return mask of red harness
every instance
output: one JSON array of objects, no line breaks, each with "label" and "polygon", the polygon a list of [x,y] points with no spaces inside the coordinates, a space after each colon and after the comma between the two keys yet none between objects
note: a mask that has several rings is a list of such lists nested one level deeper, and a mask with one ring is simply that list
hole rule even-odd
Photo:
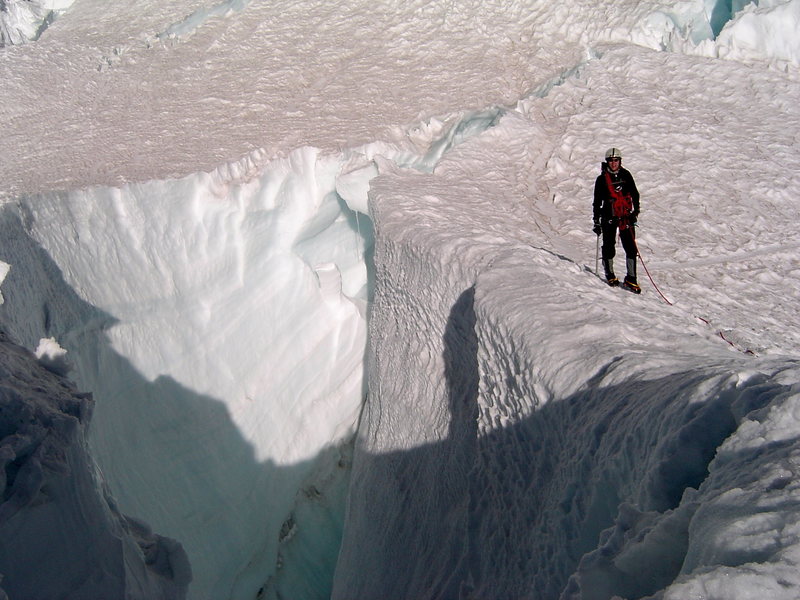
[{"label": "red harness", "polygon": [[621,190],[621,186],[615,186],[611,178],[610,173],[606,170],[604,173],[608,190],[612,200],[612,213],[619,221],[619,230],[623,231],[629,228],[630,224],[630,216],[633,210],[633,204],[631,194],[624,194]]}]

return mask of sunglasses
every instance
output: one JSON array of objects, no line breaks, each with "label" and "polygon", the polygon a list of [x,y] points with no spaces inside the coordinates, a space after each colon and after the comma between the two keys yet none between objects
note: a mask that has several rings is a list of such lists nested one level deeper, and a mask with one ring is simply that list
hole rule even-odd
[{"label": "sunglasses", "polygon": [[608,162],[617,161],[621,161],[621,158],[608,158],[607,160]]}]

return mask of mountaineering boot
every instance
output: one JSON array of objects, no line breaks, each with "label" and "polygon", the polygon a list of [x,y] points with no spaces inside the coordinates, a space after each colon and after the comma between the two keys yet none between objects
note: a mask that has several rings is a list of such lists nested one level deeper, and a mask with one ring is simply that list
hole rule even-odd
[{"label": "mountaineering boot", "polygon": [[628,276],[626,276],[622,284],[623,288],[637,294],[641,294],[641,289],[639,285],[634,281],[630,280]]},{"label": "mountaineering boot", "polygon": [[602,261],[605,273],[606,281],[610,286],[619,286],[619,281],[615,275],[613,269],[613,259],[607,259],[603,258]]},{"label": "mountaineering boot", "polygon": [[641,289],[637,282],[636,271],[636,257],[631,258],[629,256],[626,260],[626,268],[627,272],[622,285],[626,289],[637,294],[641,293]]}]

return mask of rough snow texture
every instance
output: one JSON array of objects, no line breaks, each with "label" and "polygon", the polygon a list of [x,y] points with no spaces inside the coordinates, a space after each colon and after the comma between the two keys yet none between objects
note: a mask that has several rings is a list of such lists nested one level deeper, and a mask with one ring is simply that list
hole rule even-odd
[{"label": "rough snow texture", "polygon": [[[191,575],[191,568],[181,545],[173,540],[153,533],[147,526],[120,513],[89,455],[85,435],[94,405],[90,395],[78,393],[73,384],[37,364],[36,359],[30,352],[10,342],[5,334],[0,333],[0,491],[0,562],[3,566],[2,588],[9,598],[126,598],[146,600],[184,598]],[[32,564],[43,576],[29,577]]]},{"label": "rough snow texture", "polygon": [[[730,343],[692,315],[693,307],[668,306],[650,287],[641,298],[603,286],[578,248],[558,232],[579,215],[587,231],[573,234],[590,244],[588,199],[563,199],[557,213],[547,200],[553,190],[573,183],[562,176],[549,144],[554,135],[517,113],[509,113],[495,128],[453,150],[430,176],[389,169],[372,182],[371,196],[376,235],[376,292],[370,325],[369,396],[359,431],[345,534],[334,586],[334,598],[518,597],[580,599],[639,598],[752,598],[768,588],[770,597],[796,598],[800,583],[794,569],[800,513],[796,510],[798,441],[789,431],[800,400],[800,371],[794,358],[760,359]],[[790,349],[795,342],[767,330],[773,317],[762,310],[749,316],[751,326],[764,334],[753,347]],[[734,321],[749,301],[763,302],[763,289],[730,299],[726,317]],[[648,222],[665,222],[677,205],[662,208],[656,201],[646,205]],[[669,289],[685,296],[694,275],[682,274]],[[652,173],[649,185],[663,190],[671,173]],[[792,259],[773,258],[777,271],[791,273]],[[552,100],[532,101],[525,113],[542,115],[532,110]],[[625,53],[625,65],[636,64],[638,52]],[[530,163],[541,177],[525,180]],[[570,96],[571,83],[551,101]],[[610,55],[595,66],[615,64]],[[525,203],[525,190],[539,200]]]},{"label": "rough snow texture", "polygon": [[[372,0],[267,2],[177,0],[167,3],[82,0],[71,5],[35,43],[7,47],[0,57],[0,109],[7,152],[0,166],[3,197],[81,187],[184,176],[199,171],[209,171],[261,148],[272,158],[309,144],[326,152],[404,137],[409,127],[427,119],[499,104],[511,105],[541,83],[580,61],[596,43],[630,41],[656,50],[674,48],[716,55],[714,42],[695,48],[694,44],[714,36],[708,20],[718,2],[650,0],[542,2],[538,0],[430,2],[426,0],[376,3]],[[745,27],[725,43],[733,54],[753,32]]]},{"label": "rough snow texture", "polygon": [[[36,39],[0,52],[0,115],[6,151],[0,164],[0,249],[4,327],[29,349],[52,337],[50,368],[68,369],[56,346],[66,349],[79,384],[98,399],[90,444],[120,508],[184,544],[195,571],[191,598],[329,597],[352,452],[356,471],[334,591],[338,598],[535,595],[596,598],[630,596],[735,598],[798,595],[794,577],[796,384],[798,269],[798,40],[793,25],[800,1],[762,1],[757,9],[737,1],[392,2],[78,1]],[[640,272],[645,293],[636,299],[598,285],[588,205],[602,152],[620,145],[644,195],[639,247],[673,306],[663,303]],[[370,313],[369,395],[356,448],[350,446],[362,398],[366,315]],[[379,240],[374,273],[370,272],[372,231],[365,212],[374,214]],[[72,545],[64,539],[48,551],[71,557]],[[13,519],[36,522],[32,503]],[[36,580],[34,562],[16,580]],[[74,504],[51,506],[72,515]]]}]

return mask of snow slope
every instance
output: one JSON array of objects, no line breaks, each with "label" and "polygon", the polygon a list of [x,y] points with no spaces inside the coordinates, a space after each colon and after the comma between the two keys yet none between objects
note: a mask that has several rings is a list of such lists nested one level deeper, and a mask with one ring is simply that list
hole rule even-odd
[{"label": "snow slope", "polygon": [[[799,3],[766,1],[737,15],[712,2],[294,3],[102,3],[78,0],[38,40],[1,51],[0,115],[10,152],[0,162],[2,208],[1,260],[11,265],[3,283],[2,327],[30,349],[48,337],[67,348],[76,381],[98,399],[88,443],[120,508],[183,544],[193,567],[190,598],[315,597],[460,597],[691,597],[745,598],[775,586],[774,597],[795,597],[792,408],[797,397],[796,248],[798,50],[791,25]],[[638,298],[598,285],[588,203],[603,150],[620,145],[644,195],[639,246],[670,306],[639,275],[646,292]],[[6,591],[33,580],[34,564],[30,571],[1,567]],[[348,511],[343,510],[354,459]]]},{"label": "snow slope", "polygon": [[[359,430],[349,507],[333,598],[516,597],[549,598],[794,598],[800,584],[794,570],[798,526],[795,418],[799,398],[796,327],[797,277],[797,233],[786,229],[798,190],[794,150],[799,111],[787,102],[798,84],[783,77],[734,65],[628,47],[608,47],[547,96],[524,101],[487,132],[455,148],[430,175],[391,170],[372,181],[371,194],[376,244],[377,285],[370,327],[369,398]],[[638,245],[671,305],[660,297],[642,274],[645,292],[639,297],[604,286],[595,275],[589,205],[602,151],[618,138],[632,140],[624,161],[636,176],[643,194]],[[696,131],[691,144],[663,155],[659,149],[679,131]],[[727,167],[763,149],[770,154],[756,169]],[[777,102],[784,134],[766,124],[777,110],[751,96],[761,94]],[[406,561],[403,548],[416,549]]]}]

